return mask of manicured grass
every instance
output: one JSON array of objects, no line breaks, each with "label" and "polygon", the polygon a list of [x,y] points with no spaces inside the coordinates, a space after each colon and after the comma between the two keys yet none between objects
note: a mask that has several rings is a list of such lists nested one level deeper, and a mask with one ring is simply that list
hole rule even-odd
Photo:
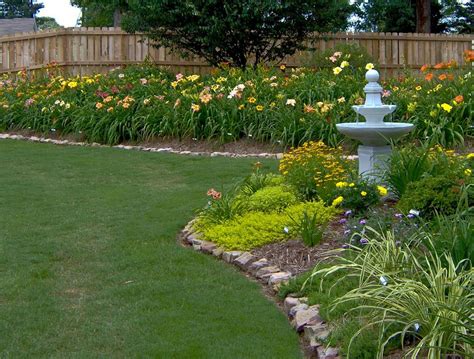
[{"label": "manicured grass", "polygon": [[[301,358],[297,337],[284,316],[262,293],[258,285],[248,280],[231,266],[178,245],[175,240],[176,233],[193,215],[193,211],[206,203],[205,193],[208,187],[219,189],[251,171],[252,160],[239,160],[224,158],[203,158],[91,148],[62,147],[11,141],[0,142],[0,357],[85,357],[232,358]],[[263,161],[267,166],[276,167],[276,161]]]}]

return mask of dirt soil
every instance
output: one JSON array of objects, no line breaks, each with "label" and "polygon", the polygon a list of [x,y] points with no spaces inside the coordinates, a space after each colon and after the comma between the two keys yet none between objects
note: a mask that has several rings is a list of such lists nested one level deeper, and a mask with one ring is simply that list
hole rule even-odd
[{"label": "dirt soil", "polygon": [[252,250],[251,253],[258,258],[265,258],[273,265],[277,266],[283,271],[289,272],[293,275],[297,275],[313,269],[317,263],[328,258],[328,252],[342,246],[343,230],[341,226],[338,222],[340,218],[336,218],[329,225],[325,233],[323,242],[313,247],[308,247],[300,240],[291,240],[282,242],[272,243]]}]

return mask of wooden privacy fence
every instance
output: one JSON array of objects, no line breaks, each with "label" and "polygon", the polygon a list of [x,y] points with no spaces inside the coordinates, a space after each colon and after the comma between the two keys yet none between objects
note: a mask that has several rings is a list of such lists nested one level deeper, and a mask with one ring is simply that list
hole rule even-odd
[{"label": "wooden privacy fence", "polygon": [[[208,64],[197,58],[184,59],[165,48],[156,48],[151,46],[146,38],[139,34],[129,34],[118,28],[71,28],[31,33],[24,33],[0,37],[0,73],[16,72],[23,69],[33,70],[42,68],[53,61],[72,74],[87,74],[105,71],[113,67],[141,63],[146,59],[160,66],[166,66],[175,71],[199,73],[209,72],[211,68]],[[474,35],[405,34],[399,33],[336,33],[313,37],[309,42],[314,49],[321,51],[331,48],[340,43],[359,44],[379,63],[383,72],[393,73],[404,68],[417,68],[426,63],[433,64],[453,59],[463,64],[463,51],[473,47]],[[308,52],[299,52],[283,61],[290,67],[304,65],[308,58]]]}]

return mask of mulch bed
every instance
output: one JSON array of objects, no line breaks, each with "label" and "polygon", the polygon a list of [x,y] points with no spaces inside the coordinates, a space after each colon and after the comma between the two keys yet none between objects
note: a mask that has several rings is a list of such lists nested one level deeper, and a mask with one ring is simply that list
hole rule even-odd
[{"label": "mulch bed", "polygon": [[328,252],[342,246],[343,231],[338,222],[340,218],[337,218],[329,224],[325,234],[325,241],[313,247],[308,247],[300,240],[291,240],[282,242],[272,243],[252,250],[251,253],[258,258],[266,258],[271,264],[276,266],[283,271],[289,272],[294,276],[310,270],[319,262],[328,258]]}]

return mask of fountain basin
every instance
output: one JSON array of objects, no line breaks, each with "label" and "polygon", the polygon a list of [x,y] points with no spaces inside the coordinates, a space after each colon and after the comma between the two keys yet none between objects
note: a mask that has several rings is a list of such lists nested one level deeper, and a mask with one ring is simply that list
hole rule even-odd
[{"label": "fountain basin", "polygon": [[390,143],[390,141],[398,138],[409,132],[414,128],[413,124],[406,123],[386,122],[379,123],[358,122],[344,123],[336,124],[337,129],[342,133],[350,138],[361,141],[364,146],[384,146]]}]

